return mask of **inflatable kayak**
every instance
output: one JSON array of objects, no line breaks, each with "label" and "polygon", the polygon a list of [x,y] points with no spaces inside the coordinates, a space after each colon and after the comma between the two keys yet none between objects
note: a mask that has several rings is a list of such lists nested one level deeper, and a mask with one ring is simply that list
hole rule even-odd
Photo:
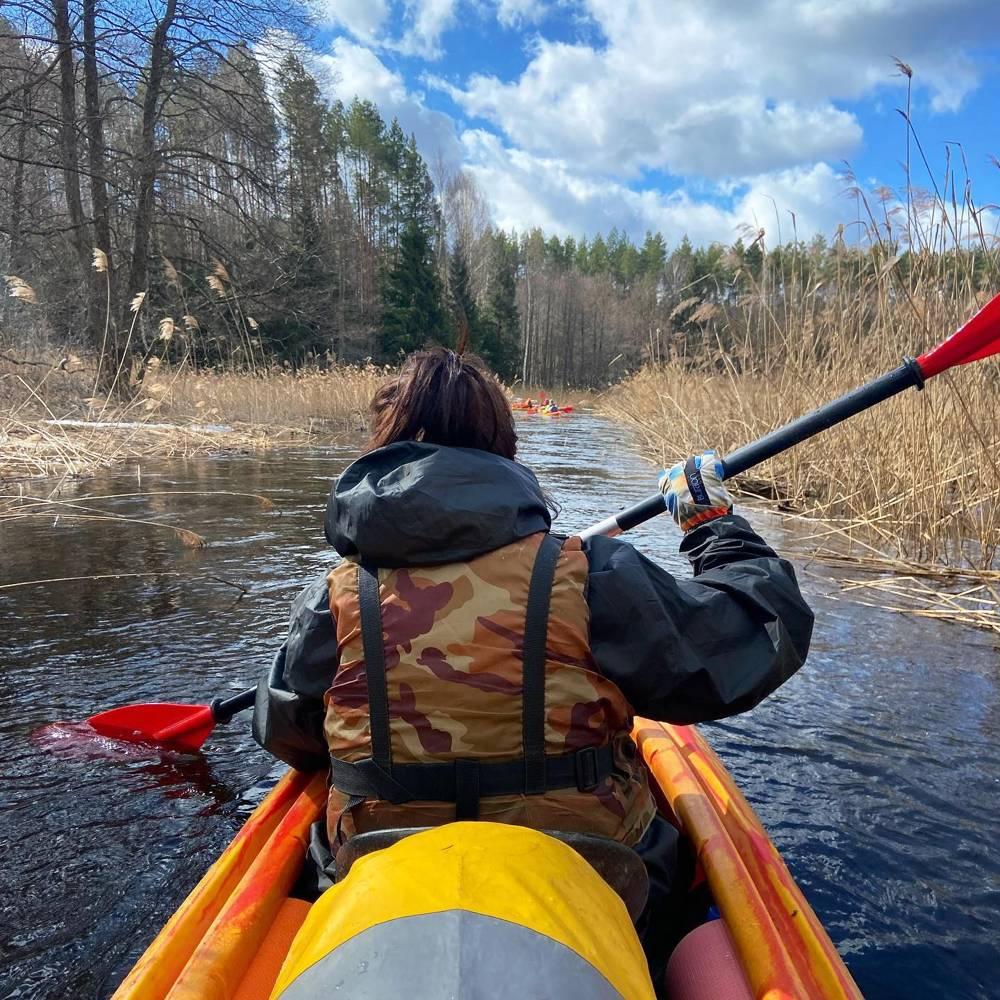
[{"label": "inflatable kayak", "polygon": [[546,416],[571,414],[574,410],[574,406],[557,407],[553,410],[549,404],[545,403],[530,403],[524,400],[516,399],[511,404],[511,409],[516,412]]},{"label": "inflatable kayak", "polygon": [[[271,997],[292,1000],[339,996],[359,1000],[390,998],[547,998],[652,1000],[654,993],[633,922],[646,900],[645,870],[632,850],[595,836],[547,833],[485,822],[457,823],[421,831],[382,831],[354,836],[337,854],[337,882],[311,903],[292,894],[307,853],[311,825],[325,813],[326,775],[289,772],[281,779],[146,950],[114,996],[114,1000],[248,1000]],[[634,734],[664,812],[687,838],[698,859],[699,911],[670,957],[661,994],[675,1000],[811,1000],[862,996],[844,964],[755,815],[716,756],[694,729],[638,720]]]},{"label": "inflatable kayak", "polygon": [[526,408],[522,408],[517,412],[523,412],[529,414],[536,414],[543,417],[564,416],[572,414],[575,408],[571,405],[564,407],[560,407],[555,409],[540,407]]}]

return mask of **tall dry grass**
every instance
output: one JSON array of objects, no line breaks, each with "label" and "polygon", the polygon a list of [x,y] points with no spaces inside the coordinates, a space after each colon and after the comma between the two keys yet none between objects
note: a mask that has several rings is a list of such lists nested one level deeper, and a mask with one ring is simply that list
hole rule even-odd
[{"label": "tall dry grass", "polygon": [[[897,366],[903,356],[918,356],[958,328],[1000,290],[1000,254],[995,205],[977,207],[962,147],[948,144],[942,172],[933,170],[911,120],[912,69],[897,59],[897,67],[907,81],[904,190],[867,193],[850,173],[846,179],[857,210],[850,225],[858,243],[848,248],[841,225],[831,253],[817,254],[799,242],[760,257],[762,266],[753,274],[737,269],[733,289],[691,289],[700,301],[693,316],[682,302],[675,309],[690,319],[685,335],[649,345],[655,362],[619,387],[603,405],[635,428],[648,453],[665,466],[703,446],[728,452]],[[939,375],[920,394],[912,390],[858,415],[750,471],[736,484],[822,521],[813,536],[818,545],[832,537],[883,567],[968,568],[994,580],[1000,551],[1000,360],[991,359]],[[989,613],[1000,619],[992,583],[985,599]],[[919,166],[929,186],[919,190],[912,180]],[[765,230],[749,236],[764,251]]]},{"label": "tall dry grass", "polygon": [[257,426],[309,437],[364,428],[372,396],[388,375],[386,370],[373,365],[301,369],[296,372],[277,367],[253,373],[234,371],[196,371],[188,367],[179,369],[161,368],[144,379],[144,393],[160,401],[159,411],[164,415],[216,423]]},{"label": "tall dry grass", "polygon": [[[0,481],[82,475],[128,460],[157,456],[169,457],[237,448],[259,448],[284,440],[306,440],[363,428],[370,398],[387,373],[373,366],[320,366],[294,371],[266,363],[257,333],[259,324],[245,311],[225,264],[214,260],[206,281],[236,345],[228,366],[199,370],[193,362],[201,325],[192,314],[177,271],[169,261],[164,261],[168,279],[177,292],[178,321],[171,316],[150,317],[145,292],[137,293],[130,305],[131,320],[117,355],[110,348],[111,297],[108,283],[106,326],[100,348],[93,356],[53,355],[51,351],[17,356],[0,350]],[[35,291],[18,276],[5,276],[8,295],[28,311],[38,303]],[[95,247],[93,269],[108,280],[107,254]],[[143,323],[157,332],[152,340],[139,338]],[[181,358],[165,365],[162,357]]]},{"label": "tall dry grass", "polygon": [[92,395],[95,358],[15,360],[0,355],[0,481],[83,475],[127,461],[153,457],[187,456],[230,449],[255,450],[279,444],[323,440],[364,429],[371,396],[388,374],[372,365],[306,369],[295,373],[279,368],[255,371],[197,371],[187,365],[168,366],[149,358],[127,401]]},{"label": "tall dry grass", "polygon": [[[759,286],[735,304],[718,307],[697,346],[650,366],[619,386],[603,403],[603,409],[633,426],[649,455],[665,466],[701,446],[728,452],[898,365],[905,354],[918,354],[942,339],[984,304],[986,296],[953,271],[956,255],[925,253],[915,261],[902,286],[885,267],[827,291],[786,284],[779,314]],[[938,376],[921,394],[911,390],[794,448],[746,474],[736,485],[827,523],[814,532],[848,539],[859,550],[917,562],[986,567],[996,564],[1000,536],[1000,364],[988,361]]]}]

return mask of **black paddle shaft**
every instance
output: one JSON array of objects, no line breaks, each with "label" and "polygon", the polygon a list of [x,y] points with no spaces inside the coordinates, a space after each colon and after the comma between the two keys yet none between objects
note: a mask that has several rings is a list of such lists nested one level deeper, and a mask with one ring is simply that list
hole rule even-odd
[{"label": "black paddle shaft", "polygon": [[[925,381],[919,363],[907,357],[902,365],[880,377],[738,449],[723,460],[723,479],[732,478],[834,425],[911,387],[922,389]],[[629,530],[664,512],[667,506],[664,496],[658,493],[585,530],[580,536],[585,539],[602,534],[615,534]]]},{"label": "black paddle shaft", "polygon": [[738,449],[723,460],[724,478],[736,476],[805,440],[911,387],[921,390],[924,385],[924,377],[918,364],[914,359],[906,358],[903,364],[877,379],[771,432],[759,439]]},{"label": "black paddle shaft", "polygon": [[240,712],[253,706],[257,689],[253,687],[227,699],[216,698],[210,703],[214,719],[218,723],[224,723]]}]

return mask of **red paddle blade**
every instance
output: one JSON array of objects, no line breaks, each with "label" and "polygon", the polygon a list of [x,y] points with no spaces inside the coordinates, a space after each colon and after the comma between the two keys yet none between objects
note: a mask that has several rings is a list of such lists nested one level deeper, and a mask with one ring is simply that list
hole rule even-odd
[{"label": "red paddle blade", "polygon": [[89,725],[101,735],[131,742],[163,744],[181,750],[194,751],[199,749],[213,730],[215,722],[210,706],[200,706],[170,703],[149,703],[116,708],[96,715],[87,720]]},{"label": "red paddle blade", "polygon": [[919,358],[918,363],[925,378],[929,378],[952,367],[983,359],[1000,353],[1000,295],[997,295],[963,326],[946,340]]}]

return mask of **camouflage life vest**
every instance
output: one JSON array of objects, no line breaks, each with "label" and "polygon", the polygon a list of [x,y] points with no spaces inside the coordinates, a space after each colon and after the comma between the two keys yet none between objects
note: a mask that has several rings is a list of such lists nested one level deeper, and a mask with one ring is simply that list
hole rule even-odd
[{"label": "camouflage life vest", "polygon": [[459,819],[479,818],[545,829],[592,832],[634,845],[640,839],[656,810],[630,734],[632,709],[617,686],[598,672],[588,646],[587,559],[579,540],[538,533],[465,562],[420,568],[374,569],[347,559],[328,575],[331,608],[338,634],[339,668],[326,696],[325,734],[331,755],[330,839],[379,828],[437,825]]}]

